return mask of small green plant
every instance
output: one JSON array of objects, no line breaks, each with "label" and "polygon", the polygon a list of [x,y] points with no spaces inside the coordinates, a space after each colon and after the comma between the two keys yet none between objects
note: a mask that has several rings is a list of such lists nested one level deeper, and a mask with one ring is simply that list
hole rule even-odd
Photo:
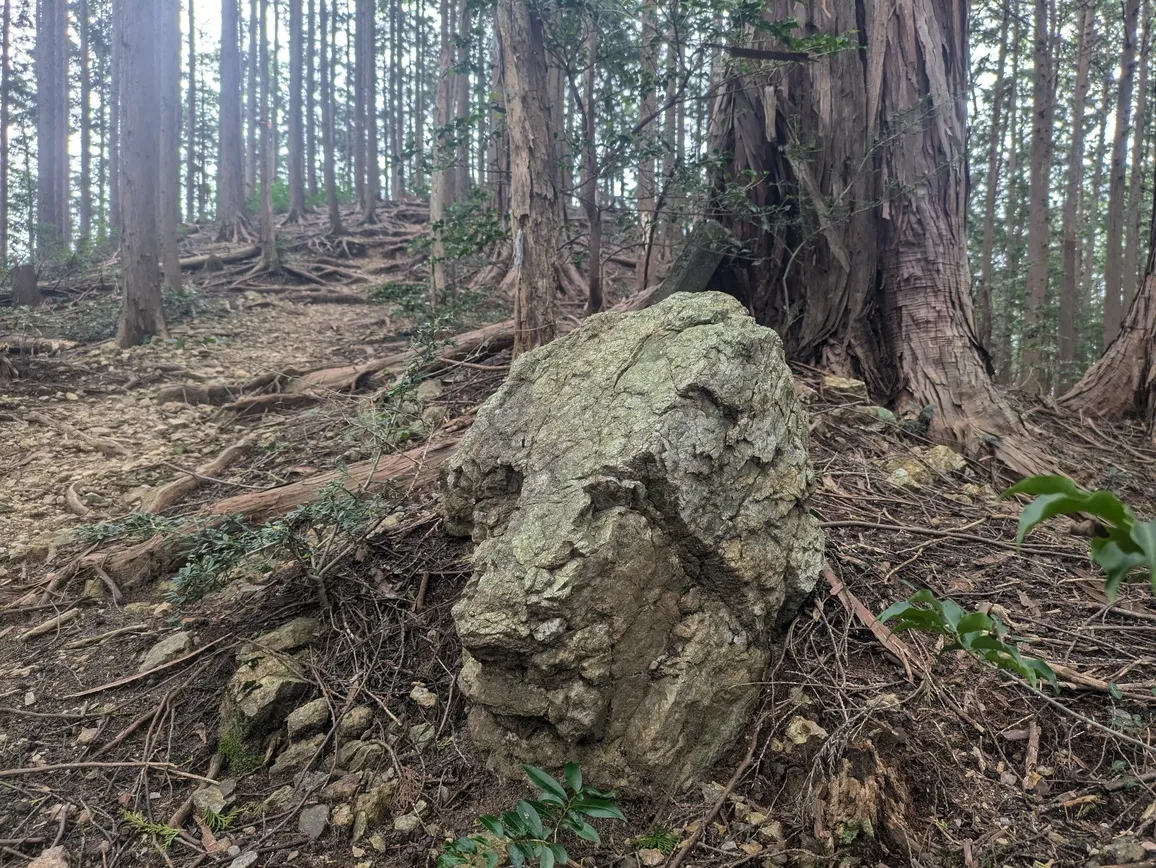
[{"label": "small green plant", "polygon": [[1122,582],[1135,578],[1142,581],[1146,574],[1152,588],[1156,593],[1156,521],[1140,522],[1132,510],[1110,491],[1086,491],[1067,478],[1059,475],[1041,475],[1027,478],[1003,493],[1004,498],[1020,494],[1034,495],[1035,499],[1021,512],[1016,543],[1020,544],[1037,525],[1054,517],[1079,513],[1089,515],[1095,520],[1097,534],[1090,543],[1091,560],[1106,572],[1105,591],[1110,601],[1114,600]]},{"label": "small green plant", "polygon": [[[264,765],[264,761],[261,755],[247,748],[234,732],[229,732],[218,742],[218,751],[225,758],[229,772],[233,776],[239,778],[256,771]],[[206,816],[206,824],[215,832],[209,820]],[[235,815],[231,813],[228,817],[230,823]]]},{"label": "small green plant", "polygon": [[575,762],[564,766],[565,785],[539,768],[527,765],[522,767],[529,780],[541,790],[536,800],[519,800],[513,809],[496,816],[486,815],[477,819],[487,834],[464,836],[446,845],[438,861],[438,868],[457,866],[483,866],[496,868],[504,858],[509,866],[536,865],[542,868],[568,864],[569,855],[558,839],[563,830],[594,844],[600,843],[600,835],[586,820],[591,819],[626,819],[615,804],[613,794],[601,792],[584,786],[580,768]]},{"label": "small green plant", "polygon": [[145,513],[134,511],[119,520],[78,526],[75,531],[78,540],[88,544],[100,543],[111,540],[145,541],[157,533],[172,529],[175,523],[171,520]]},{"label": "small green plant", "polygon": [[207,807],[201,818],[207,828],[214,833],[218,833],[227,829],[236,819],[240,814],[240,809],[236,808],[226,813],[219,813]]},{"label": "small green plant", "polygon": [[912,630],[941,635],[947,640],[945,651],[962,649],[999,669],[1014,673],[1036,686],[1041,678],[1058,690],[1055,674],[1044,660],[1021,656],[1016,645],[1008,641],[1006,627],[997,619],[981,611],[966,612],[950,599],[938,600],[930,590],[920,590],[907,601],[897,602],[880,614],[879,622],[893,622],[892,629],[896,632]]},{"label": "small green plant", "polygon": [[143,835],[151,836],[159,839],[162,850],[167,850],[180,833],[179,829],[160,823],[149,821],[141,812],[128,811],[127,809],[122,811],[123,818],[134,830]]},{"label": "small green plant", "polygon": [[656,850],[665,854],[673,853],[680,840],[679,835],[670,827],[663,825],[657,825],[635,839],[635,844],[638,849]]}]

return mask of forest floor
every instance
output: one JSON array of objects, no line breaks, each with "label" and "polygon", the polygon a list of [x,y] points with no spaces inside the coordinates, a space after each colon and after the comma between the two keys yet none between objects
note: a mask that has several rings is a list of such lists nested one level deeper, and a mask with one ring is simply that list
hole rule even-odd
[{"label": "forest floor", "polygon": [[[285,229],[288,276],[258,275],[241,255],[219,271],[189,270],[189,290],[169,299],[176,322],[168,339],[123,352],[105,338],[113,289],[90,271],[57,292],[52,310],[0,319],[10,347],[37,345],[39,354],[9,353],[0,407],[0,865],[22,865],[58,843],[77,865],[295,865],[418,866],[432,864],[445,837],[472,832],[475,817],[507,808],[529,788],[494,778],[469,740],[454,678],[459,655],[449,611],[470,571],[468,542],[446,535],[437,514],[436,469],[509,365],[504,304],[465,293],[436,313],[421,301],[422,257],[409,250],[426,217],[419,205],[383,208],[381,226],[352,228],[344,243],[325,240],[317,222]],[[662,864],[701,829],[683,865],[1156,865],[1156,746],[1156,609],[1145,587],[1128,586],[1110,606],[1081,539],[1060,522],[1015,549],[1016,504],[998,500],[998,469],[935,447],[914,426],[879,418],[852,386],[800,369],[797,388],[810,409],[816,509],[828,534],[828,572],[785,636],[748,741],[718,763],[711,783],[675,794],[621,792],[628,824],[602,823],[602,846],[570,849],[587,866]],[[323,698],[321,729],[295,763],[218,744],[221,700],[249,641],[305,616],[314,627],[290,662],[309,697]],[[872,614],[924,587],[1000,616],[1025,653],[1049,659],[1061,679],[1060,693],[1042,692],[959,654],[940,655],[927,637],[881,631]],[[1156,450],[1139,432],[1067,416],[1045,402],[1013,395],[1027,423],[1066,473],[1088,487],[1112,487],[1143,516],[1156,509]],[[237,253],[204,231],[188,235],[184,256]],[[188,803],[207,777],[218,782],[225,803],[210,811]],[[353,735],[337,724],[364,708],[369,730]],[[614,274],[610,293],[624,291],[624,273]]]}]

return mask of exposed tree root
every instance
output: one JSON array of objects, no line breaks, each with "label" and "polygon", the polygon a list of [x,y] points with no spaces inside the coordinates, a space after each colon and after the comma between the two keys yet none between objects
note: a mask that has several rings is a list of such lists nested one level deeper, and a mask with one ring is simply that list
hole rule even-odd
[{"label": "exposed tree root", "polygon": [[228,264],[240,262],[250,259],[259,254],[261,250],[260,245],[253,245],[237,250],[228,252],[214,253],[181,259],[180,263],[182,270],[189,270],[202,268],[213,258],[219,259],[221,263]]},{"label": "exposed tree root", "polygon": [[144,511],[150,514],[159,514],[196,490],[203,481],[210,481],[236,461],[245,453],[250,443],[250,438],[245,438],[223,450],[214,460],[199,467],[194,471],[167,484],[156,490]]}]

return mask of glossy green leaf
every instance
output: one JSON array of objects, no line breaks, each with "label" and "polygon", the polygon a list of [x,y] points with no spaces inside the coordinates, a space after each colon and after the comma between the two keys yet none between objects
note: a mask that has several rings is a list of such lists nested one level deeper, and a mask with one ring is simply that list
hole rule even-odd
[{"label": "glossy green leaf", "polygon": [[583,780],[582,774],[580,766],[576,763],[571,762],[565,765],[563,771],[564,776],[567,782],[576,794],[581,792]]},{"label": "glossy green leaf", "polygon": [[501,823],[496,817],[489,815],[484,815],[479,817],[478,821],[483,827],[493,835],[498,838],[505,837],[505,833]]},{"label": "glossy green leaf", "polygon": [[529,779],[544,792],[555,796],[562,801],[566,801],[566,792],[562,785],[550,775],[541,769],[530,765],[523,765],[522,769]]},{"label": "glossy green leaf", "polygon": [[1114,540],[1097,540],[1092,541],[1091,552],[1093,561],[1103,569],[1106,575],[1105,592],[1109,600],[1113,601],[1118,594],[1119,586],[1133,570],[1145,566],[1148,562],[1147,557],[1140,552],[1126,551]]},{"label": "glossy green leaf", "polygon": [[545,837],[545,829],[543,825],[542,820],[538,812],[532,804],[524,800],[519,800],[516,804],[516,812],[525,820],[526,826],[530,834],[538,838]]},{"label": "glossy green leaf", "polygon": [[1144,555],[1149,572],[1149,577],[1153,590],[1156,591],[1156,521],[1135,524],[1131,531],[1131,537]]},{"label": "glossy green leaf", "polygon": [[1083,491],[1068,477],[1057,475],[1039,475],[1024,479],[1003,492],[1000,497],[1005,499],[1018,494],[1026,494],[1035,496],[1049,494],[1077,494]]},{"label": "glossy green leaf", "polygon": [[554,868],[555,858],[553,851],[547,847],[541,847],[538,854],[540,859],[540,864],[541,868]]}]

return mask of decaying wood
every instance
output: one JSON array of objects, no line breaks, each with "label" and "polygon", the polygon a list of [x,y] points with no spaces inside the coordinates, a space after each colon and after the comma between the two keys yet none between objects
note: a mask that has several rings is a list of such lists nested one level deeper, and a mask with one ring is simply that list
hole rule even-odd
[{"label": "decaying wood", "polygon": [[64,625],[75,619],[79,614],[79,609],[74,608],[69,610],[34,627],[21,634],[19,638],[24,641],[44,635],[55,631]]},{"label": "decaying wood", "polygon": [[244,397],[222,407],[222,412],[234,413],[238,418],[291,409],[297,409],[310,406],[317,402],[316,396],[304,394],[297,394],[289,392],[282,392]]},{"label": "decaying wood", "polygon": [[187,383],[166,387],[157,393],[156,398],[158,403],[173,401],[194,405],[217,405],[226,404],[237,399],[241,395],[269,387],[284,378],[295,376],[297,372],[292,370],[279,374],[263,374],[238,385]]},{"label": "decaying wood", "polygon": [[614,311],[637,311],[658,303],[676,292],[700,292],[709,288],[712,279],[735,242],[729,232],[717,221],[705,220],[697,224],[679,254],[666,277],[659,283],[615,305]]},{"label": "decaying wood", "polygon": [[217,476],[242,456],[250,444],[250,438],[245,438],[223,450],[214,460],[199,467],[194,471],[163,486],[155,491],[144,511],[150,514],[159,514],[197,489],[202,482],[209,478]]},{"label": "decaying wood", "polygon": [[76,346],[76,342],[60,339],[39,338],[24,334],[8,334],[0,336],[0,348],[4,352],[11,354],[50,355]]},{"label": "decaying wood", "polygon": [[190,270],[204,267],[209,264],[210,260],[216,260],[223,264],[238,263],[252,258],[260,254],[260,245],[252,245],[231,252],[215,253],[181,259],[180,263],[182,270]]},{"label": "decaying wood", "polygon": [[79,495],[76,489],[76,483],[72,482],[66,489],[65,498],[66,504],[69,510],[79,517],[85,517],[91,514],[91,509],[84,504]]}]

